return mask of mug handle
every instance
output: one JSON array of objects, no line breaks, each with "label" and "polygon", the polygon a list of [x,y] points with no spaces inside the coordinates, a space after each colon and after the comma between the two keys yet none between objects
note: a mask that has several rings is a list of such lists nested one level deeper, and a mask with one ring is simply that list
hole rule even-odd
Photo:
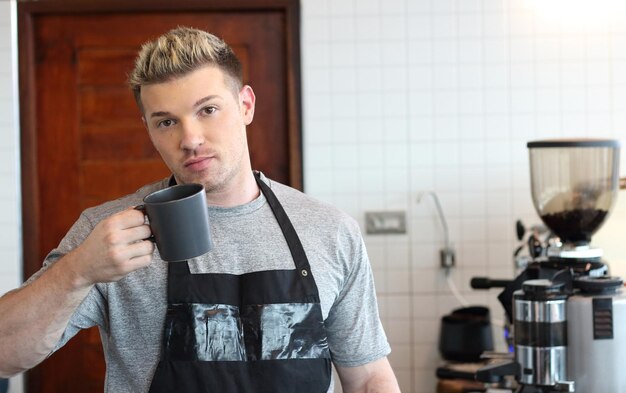
[{"label": "mug handle", "polygon": [[[146,209],[145,208],[145,204],[142,204],[135,206],[134,209],[140,211],[147,217]],[[152,242],[152,243],[156,243],[156,240],[153,234],[151,234],[151,236],[143,240],[148,240]]]}]

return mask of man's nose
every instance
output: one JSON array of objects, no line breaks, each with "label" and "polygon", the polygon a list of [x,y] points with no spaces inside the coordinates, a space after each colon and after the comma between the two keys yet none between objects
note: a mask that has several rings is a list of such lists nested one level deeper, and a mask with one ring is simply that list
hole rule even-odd
[{"label": "man's nose", "polygon": [[180,144],[181,149],[186,150],[190,150],[192,151],[204,143],[205,140],[203,130],[200,124],[192,120],[182,124],[182,135],[181,139]]}]

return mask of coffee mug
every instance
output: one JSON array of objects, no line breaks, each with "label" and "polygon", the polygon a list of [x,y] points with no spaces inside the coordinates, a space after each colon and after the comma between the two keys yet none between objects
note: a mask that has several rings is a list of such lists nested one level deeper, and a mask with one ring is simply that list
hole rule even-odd
[{"label": "coffee mug", "polygon": [[208,211],[204,187],[200,184],[191,183],[189,184],[177,185],[153,192],[143,199],[144,204],[135,208],[142,211],[148,218],[149,224],[153,235],[150,239],[155,242],[162,259],[169,262],[185,261],[189,259],[203,255],[212,249],[213,245],[209,223]]}]

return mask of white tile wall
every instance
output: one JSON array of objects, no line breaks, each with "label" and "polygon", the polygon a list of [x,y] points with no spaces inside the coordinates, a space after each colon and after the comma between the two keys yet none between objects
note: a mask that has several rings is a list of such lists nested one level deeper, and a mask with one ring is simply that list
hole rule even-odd
[{"label": "white tile wall", "polygon": [[[0,1],[0,137],[2,141],[0,145],[0,204],[0,295],[19,285],[21,281],[22,272],[21,245],[21,217],[19,155],[19,131],[17,85],[16,31],[16,0]],[[22,377],[18,376],[11,379],[9,393],[19,393],[23,391]]]},{"label": "white tile wall", "polygon": [[[342,207],[362,223],[367,210],[400,209],[408,211],[408,235],[365,236],[374,272],[381,311],[393,351],[390,358],[404,392],[434,392],[436,384],[434,369],[440,361],[436,346],[440,317],[460,305],[448,288],[443,271],[438,268],[438,251],[443,243],[443,233],[431,198],[416,202],[419,193],[434,189],[442,201],[459,266],[451,273],[454,282],[469,301],[491,305],[493,318],[503,318],[496,300],[497,292],[473,292],[468,285],[471,276],[513,277],[512,254],[515,247],[514,223],[519,217],[528,224],[539,223],[530,198],[526,141],[554,137],[611,137],[626,142],[626,15],[623,5],[606,0],[590,2],[491,0],[336,0],[330,1],[302,0],[302,26],[305,180],[306,192]],[[626,228],[626,216],[615,211],[610,227]]]},{"label": "white tile wall", "polygon": [[[470,276],[481,274],[509,278],[513,272],[510,256],[515,246],[513,224],[518,217],[530,224],[538,222],[530,198],[525,142],[531,139],[574,136],[611,137],[626,141],[626,13],[621,5],[605,0],[589,2],[594,9],[581,11],[577,20],[575,10],[587,2],[487,0],[302,0],[302,55],[303,75],[305,186],[308,193],[338,205],[362,223],[365,210],[406,209],[410,228],[405,236],[366,237],[378,289],[380,308],[393,350],[390,358],[404,392],[434,392],[436,381],[433,371],[440,361],[436,346],[440,317],[460,305],[448,289],[443,271],[438,268],[438,252],[444,237],[431,198],[416,202],[419,192],[435,190],[441,198],[459,264],[451,276],[467,300],[490,305],[495,319],[501,311],[495,299],[497,292],[478,293],[467,288]],[[0,1],[0,132],[3,142],[0,146],[0,255],[0,294],[19,284],[21,278],[19,162],[15,54],[15,0]],[[615,211],[611,228],[626,228],[626,213]],[[21,380],[12,380],[11,393],[22,392]],[[567,5],[561,9],[547,9],[548,5]]]}]

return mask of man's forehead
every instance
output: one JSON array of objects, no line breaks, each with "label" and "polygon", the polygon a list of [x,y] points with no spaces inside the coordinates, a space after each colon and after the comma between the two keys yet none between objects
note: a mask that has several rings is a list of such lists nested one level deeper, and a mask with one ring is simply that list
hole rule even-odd
[{"label": "man's forehead", "polygon": [[200,74],[189,77],[181,77],[158,83],[143,86],[140,92],[142,102],[147,105],[151,103],[167,103],[174,100],[179,101],[183,100],[190,104],[194,104],[199,100],[206,100],[206,96],[212,99],[218,99],[223,98],[231,89],[224,81],[221,77],[217,80],[210,75],[204,75]]},{"label": "man's forehead", "polygon": [[173,77],[163,81],[142,86],[139,92],[143,115],[150,116],[150,112],[160,112],[167,111],[169,106],[193,107],[199,101],[211,96],[211,100],[228,99],[232,96],[236,101],[241,87],[237,80],[215,65],[205,65],[182,75]]}]

